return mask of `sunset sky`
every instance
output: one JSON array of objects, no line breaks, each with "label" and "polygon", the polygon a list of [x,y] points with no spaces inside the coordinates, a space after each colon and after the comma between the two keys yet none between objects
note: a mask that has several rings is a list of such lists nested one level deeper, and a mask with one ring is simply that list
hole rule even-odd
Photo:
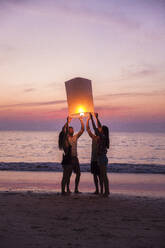
[{"label": "sunset sky", "polygon": [[66,96],[64,82],[75,77],[84,77],[92,80],[95,110],[99,112],[102,121],[110,125],[112,130],[129,131],[165,131],[165,0],[159,0],[45,0],[0,0],[0,130],[7,130],[13,129],[20,130],[56,130],[61,126],[67,114]]}]

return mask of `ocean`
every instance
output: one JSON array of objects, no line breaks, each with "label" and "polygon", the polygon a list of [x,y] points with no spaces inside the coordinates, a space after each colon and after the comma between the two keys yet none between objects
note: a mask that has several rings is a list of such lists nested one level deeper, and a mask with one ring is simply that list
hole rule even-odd
[{"label": "ocean", "polygon": [[[0,131],[0,170],[8,170],[53,171],[63,171],[60,164],[62,157],[62,153],[58,148],[58,131],[53,132],[25,131]],[[143,173],[165,174],[165,133],[142,133],[120,132],[112,132],[110,135],[110,148],[107,155],[109,161],[108,168],[108,172]],[[82,172],[86,172],[90,171],[91,139],[85,132],[80,138],[78,144],[78,154]]]}]

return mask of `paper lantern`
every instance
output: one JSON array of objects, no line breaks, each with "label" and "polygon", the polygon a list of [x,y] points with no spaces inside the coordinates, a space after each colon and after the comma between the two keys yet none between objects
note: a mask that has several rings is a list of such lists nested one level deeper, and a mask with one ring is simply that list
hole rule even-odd
[{"label": "paper lantern", "polygon": [[75,78],[65,82],[66,92],[67,96],[68,106],[69,116],[74,117],[79,117],[80,115],[87,116],[87,115],[89,112],[93,113],[94,111],[93,98],[92,91],[92,87],[91,80],[90,80],[83,78]]}]

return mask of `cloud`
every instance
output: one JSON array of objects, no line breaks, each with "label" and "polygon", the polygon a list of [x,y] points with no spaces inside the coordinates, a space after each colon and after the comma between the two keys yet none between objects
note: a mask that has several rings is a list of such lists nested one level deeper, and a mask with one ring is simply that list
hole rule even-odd
[{"label": "cloud", "polygon": [[31,8],[30,6],[33,6],[31,5],[34,1],[32,3],[32,0],[0,0],[0,8],[1,22],[3,17],[4,19],[9,18],[11,13],[16,10],[19,9],[24,10],[22,11],[27,11],[29,12]]},{"label": "cloud", "polygon": [[[131,92],[117,93],[100,95],[96,96],[94,100],[102,100],[106,101],[108,97],[109,98],[114,97],[114,98],[123,97],[130,97],[145,96],[143,97],[151,96],[149,97],[156,96],[164,96],[165,94],[165,89],[159,91],[143,92]],[[61,100],[49,101],[38,102],[20,103],[4,105],[0,105],[1,110],[2,109],[7,108],[24,107],[33,107],[44,106],[66,104],[67,102],[67,100],[63,100],[65,99]],[[25,92],[30,92],[35,90],[35,88],[28,88],[30,89],[25,89]],[[109,107],[109,109],[113,110],[117,110],[119,108],[117,107]],[[105,107],[101,107],[104,108],[105,110]]]},{"label": "cloud", "polygon": [[137,21],[132,18],[127,16],[124,12],[120,11],[120,4],[116,5],[112,5],[110,4],[107,6],[105,1],[102,1],[100,5],[99,1],[94,1],[94,3],[89,4],[89,1],[87,5],[85,2],[79,1],[68,1],[60,1],[60,5],[58,0],[57,2],[56,0],[56,6],[64,12],[66,12],[68,16],[69,15],[75,15],[78,17],[86,19],[92,22],[97,22],[108,25],[111,24],[123,27],[134,30],[135,29],[139,29],[141,25],[140,22]]},{"label": "cloud", "polygon": [[57,101],[53,101],[37,102],[22,103],[14,104],[4,105],[0,105],[0,108],[7,108],[22,107],[34,107],[41,106],[54,105],[66,103],[66,100],[55,100]]},{"label": "cloud", "polygon": [[24,11],[25,11],[31,14],[36,14],[46,16],[50,16],[50,15],[54,16],[54,11],[56,10],[60,11],[68,16],[76,16],[76,18],[82,18],[87,20],[91,22],[98,22],[107,25],[111,24],[123,27],[134,30],[134,29],[138,29],[141,25],[140,23],[132,18],[127,16],[125,13],[120,10],[120,3],[115,5],[116,4],[107,4],[106,0],[101,2],[97,0],[90,2],[78,0],[72,0],[68,1],[64,0],[56,0],[52,1],[50,0],[46,1],[42,1],[22,0],[0,0],[0,4],[3,8],[5,6],[8,8],[13,8],[13,9],[25,6]]},{"label": "cloud", "polygon": [[125,110],[130,110],[135,108],[128,106],[111,106],[105,105],[107,106],[100,106],[98,105],[97,104],[96,109],[100,111],[100,112],[104,110],[113,111],[120,111],[124,109]]},{"label": "cloud", "polygon": [[23,92],[27,93],[32,92],[37,90],[34,88],[28,88],[23,90],[25,91]]},{"label": "cloud", "polygon": [[[12,108],[10,109],[0,110],[0,120],[6,118],[6,120],[42,120],[40,121],[49,120],[53,120],[66,118],[68,114],[68,108],[66,107],[61,107],[58,109],[53,110],[51,109],[40,109],[39,111],[35,109],[25,109],[21,110],[23,109],[16,110]],[[127,116],[129,112],[130,112],[135,109],[134,108],[129,106],[114,106],[116,107],[110,106],[101,106],[97,105],[94,110],[99,113],[100,113],[101,117],[106,118],[113,117],[118,118],[119,117]]]},{"label": "cloud", "polygon": [[159,73],[158,69],[150,65],[130,65],[127,69],[123,69],[123,70],[119,79],[113,81],[117,81],[115,82],[131,79],[139,79],[153,76],[157,74],[158,73]]},{"label": "cloud", "polygon": [[47,87],[54,88],[58,87],[59,83],[55,82],[50,82],[52,83],[47,84]]},{"label": "cloud", "polygon": [[134,72],[130,72],[128,76],[130,77],[128,78],[137,78],[141,77],[152,76],[154,73],[155,75],[157,71],[154,69],[150,69],[152,68],[148,69],[144,69]]},{"label": "cloud", "polygon": [[94,97],[98,100],[104,100],[105,102],[106,98],[115,97],[113,98],[124,97],[139,97],[137,96],[141,97],[141,96],[145,97],[160,96],[164,96],[165,94],[165,90],[161,90],[163,91],[159,91],[145,92],[133,92],[117,93],[109,94],[101,95]]},{"label": "cloud", "polygon": [[17,5],[24,4],[32,1],[30,0],[0,0],[0,4],[1,6],[10,4]]},{"label": "cloud", "polygon": [[131,106],[121,106],[123,105],[117,106],[111,106],[105,105],[107,106],[102,106],[96,105],[95,108],[95,112],[96,112],[100,113],[101,117],[106,118],[112,117],[119,118],[123,118],[125,116],[129,116],[131,112],[132,113],[136,111],[136,108]]},{"label": "cloud", "polygon": [[[137,1],[133,2],[132,0],[118,1],[95,0],[91,1],[73,0],[65,1],[67,0],[46,0],[48,1],[40,0],[33,1],[31,0],[0,0],[0,6],[4,7],[5,6],[11,8],[18,8],[24,7],[24,11],[28,13],[36,15],[53,17],[56,10],[65,14],[68,16],[76,16],[76,18],[82,18],[87,20],[91,22],[97,22],[101,24],[110,25],[110,24],[118,26],[118,27],[130,29],[134,31],[135,30],[143,28],[144,25],[143,16],[140,16],[143,12],[144,9],[152,9],[153,13],[158,11],[158,16],[161,10],[163,12],[165,5],[165,0],[155,0]],[[146,14],[150,13],[146,11]],[[137,16],[136,13],[140,14]],[[135,12],[135,15],[132,14]]]}]

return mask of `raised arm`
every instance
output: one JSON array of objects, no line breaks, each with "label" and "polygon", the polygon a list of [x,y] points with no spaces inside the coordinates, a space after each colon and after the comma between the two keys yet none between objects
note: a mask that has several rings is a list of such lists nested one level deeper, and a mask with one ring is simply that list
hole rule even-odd
[{"label": "raised arm", "polygon": [[82,134],[84,131],[84,125],[83,118],[81,116],[79,119],[81,123],[81,128],[79,132],[77,134],[78,139]]},{"label": "raised arm", "polygon": [[62,130],[66,135],[68,134],[69,124],[71,120],[71,117],[67,117],[67,121],[63,127]]},{"label": "raised arm", "polygon": [[94,122],[92,114],[90,112],[90,116],[92,123],[93,128],[96,134],[97,135],[98,135],[98,131],[96,127],[95,122]]},{"label": "raised arm", "polygon": [[98,117],[98,113],[95,113],[95,119],[96,117],[97,126],[100,133],[101,131],[102,125]]},{"label": "raised arm", "polygon": [[92,138],[96,137],[95,136],[91,131],[89,125],[90,116],[89,116],[86,123],[86,129],[88,133],[88,135]]},{"label": "raised arm", "polygon": [[67,121],[63,127],[62,126],[62,131],[66,133],[68,124],[68,123]]}]

